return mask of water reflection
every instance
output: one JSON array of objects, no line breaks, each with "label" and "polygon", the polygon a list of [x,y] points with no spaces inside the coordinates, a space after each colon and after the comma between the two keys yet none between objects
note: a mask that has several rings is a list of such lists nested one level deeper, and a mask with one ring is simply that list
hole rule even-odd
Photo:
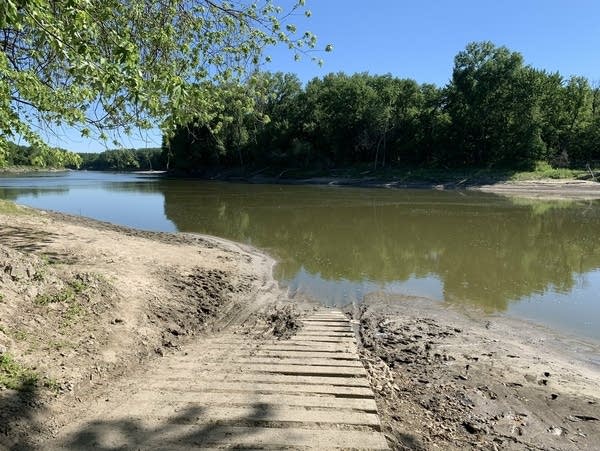
[{"label": "water reflection", "polygon": [[326,298],[350,296],[353,290],[360,296],[366,290],[388,287],[393,282],[401,292],[403,280],[435,293],[441,282],[441,296],[447,301],[475,303],[489,310],[505,310],[509,302],[550,290],[566,294],[573,288],[578,275],[600,267],[600,205],[596,203],[517,202],[490,194],[422,191],[395,191],[313,187],[237,186],[219,184],[204,186],[194,193],[181,184],[171,183],[165,192],[165,214],[183,231],[201,231],[249,243],[272,250],[280,260],[277,275],[296,289],[315,294],[311,282],[321,286],[323,281],[340,281],[340,292],[328,289]]},{"label": "water reflection", "polygon": [[12,177],[0,176],[0,198],[13,200],[31,206],[44,209],[50,209],[77,215],[86,216],[101,220],[148,230],[161,231],[176,231],[175,226],[163,214],[164,195],[157,178],[132,174],[123,174],[88,172],[74,172],[44,173],[24,174]]},{"label": "water reflection", "polygon": [[0,196],[38,207],[55,209],[145,229],[207,233],[251,244],[269,251],[280,259],[275,274],[292,292],[313,297],[329,304],[343,304],[360,300],[366,293],[377,290],[425,296],[449,302],[480,306],[488,311],[508,311],[600,338],[600,202],[576,202],[515,200],[484,193],[361,189],[325,187],[246,185],[138,177],[131,175],[73,173],[60,177],[0,178]]}]

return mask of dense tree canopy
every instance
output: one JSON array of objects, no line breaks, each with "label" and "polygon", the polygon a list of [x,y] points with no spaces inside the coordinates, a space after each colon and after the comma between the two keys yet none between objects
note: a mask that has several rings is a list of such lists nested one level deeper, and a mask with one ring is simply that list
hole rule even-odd
[{"label": "dense tree canopy", "polygon": [[76,169],[80,168],[82,161],[81,156],[64,149],[48,147],[39,148],[35,146],[28,146],[18,145],[11,142],[7,142],[4,149],[4,163],[11,166],[30,166],[38,168],[69,168]]},{"label": "dense tree canopy", "polygon": [[[520,54],[487,42],[470,44],[456,56],[451,82],[443,87],[382,75],[336,73],[312,80],[303,87],[295,75],[264,73],[256,76],[243,88],[238,86],[236,92],[228,91],[229,100],[225,106],[227,120],[217,126],[209,121],[180,127],[172,140],[166,140],[164,150],[171,169],[195,171],[213,167],[245,167],[328,168],[370,163],[371,167],[429,165],[444,167],[526,167],[541,161],[560,166],[600,160],[600,90],[581,77],[563,78],[559,73],[550,73],[527,66]],[[251,98],[254,105],[252,113],[242,107],[244,98]],[[257,85],[269,93],[260,97],[255,95]]]},{"label": "dense tree canopy", "polygon": [[[289,20],[298,16],[311,16],[300,0],[287,12],[268,0],[3,0],[0,9],[0,164],[6,160],[6,141],[20,137],[40,149],[48,148],[40,138],[39,129],[48,130],[60,125],[79,126],[84,137],[96,129],[102,139],[114,132],[127,131],[132,127],[161,127],[167,136],[180,123],[213,121],[221,114],[226,86],[234,86],[268,58],[262,53],[267,46],[282,43],[299,55],[315,48],[316,38],[311,32],[302,30]],[[250,109],[253,103],[245,102],[244,109]]]},{"label": "dense tree canopy", "polygon": [[109,150],[99,153],[80,153],[81,163],[80,168],[88,170],[113,171],[136,171],[141,170],[145,171],[160,170],[166,166],[160,148],[143,148],[141,149],[115,149]]}]

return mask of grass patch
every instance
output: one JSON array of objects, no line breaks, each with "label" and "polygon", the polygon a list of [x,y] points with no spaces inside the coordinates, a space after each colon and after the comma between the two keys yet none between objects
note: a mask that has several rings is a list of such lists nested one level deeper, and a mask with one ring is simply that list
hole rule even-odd
[{"label": "grass patch", "polygon": [[31,214],[31,209],[24,207],[18,205],[13,202],[0,199],[0,214]]},{"label": "grass patch", "polygon": [[1,355],[0,356],[0,387],[20,391],[31,391],[37,383],[39,376],[36,372],[26,368],[14,360],[10,354],[6,353]]},{"label": "grass patch", "polygon": [[58,263],[58,260],[51,256],[46,254],[39,254],[38,256],[43,263],[43,264],[47,266],[52,265]]},{"label": "grass patch", "polygon": [[587,178],[591,175],[588,170],[563,168],[555,168],[546,162],[542,161],[538,161],[532,170],[528,171],[517,171],[511,176],[511,180],[520,181],[547,179],[578,179]]},{"label": "grass patch", "polygon": [[69,286],[68,286],[56,293],[50,294],[45,293],[39,294],[34,298],[34,303],[39,306],[45,306],[54,303],[67,303],[73,301],[75,297],[75,291]]},{"label": "grass patch", "polygon": [[60,393],[61,387],[60,383],[56,380],[52,378],[48,377],[44,377],[42,384],[43,386],[56,394]]},{"label": "grass patch", "polygon": [[65,327],[69,326],[74,323],[76,319],[83,315],[84,311],[83,307],[77,302],[69,304],[67,309],[63,315],[64,321],[60,326]]},{"label": "grass patch", "polygon": [[88,288],[88,284],[83,280],[79,278],[77,278],[67,283],[67,286],[55,293],[47,294],[49,293],[42,293],[37,295],[33,302],[37,305],[42,306],[54,303],[72,303],[76,298],[76,296],[84,292]]},{"label": "grass patch", "polygon": [[22,341],[26,340],[27,339],[29,335],[27,332],[17,329],[15,329],[12,334],[15,340]]},{"label": "grass patch", "polygon": [[69,286],[71,287],[76,294],[80,294],[88,288],[88,284],[79,278],[77,278],[70,282],[69,281]]},{"label": "grass patch", "polygon": [[531,169],[489,168],[466,167],[462,168],[417,167],[389,167],[373,169],[372,164],[363,164],[331,169],[309,169],[295,168],[283,170],[272,168],[260,172],[260,176],[277,178],[282,180],[289,179],[293,180],[317,177],[363,180],[374,180],[382,182],[392,182],[423,184],[454,184],[458,185],[483,184],[505,181],[526,181],[548,179],[567,179],[600,180],[600,168],[589,169],[585,168],[555,168],[545,162],[537,162]]},{"label": "grass patch", "polygon": [[18,341],[24,341],[29,337],[28,333],[22,330],[14,328],[11,328],[0,325],[0,332]]},{"label": "grass patch", "polygon": [[64,288],[57,292],[53,293],[39,293],[34,299],[34,304],[42,307],[57,303],[66,304],[66,310],[63,311],[62,316],[63,320],[60,325],[60,328],[70,327],[79,317],[84,316],[85,310],[78,300],[78,296],[84,292],[89,288],[89,284],[78,275],[76,278],[69,282]]}]

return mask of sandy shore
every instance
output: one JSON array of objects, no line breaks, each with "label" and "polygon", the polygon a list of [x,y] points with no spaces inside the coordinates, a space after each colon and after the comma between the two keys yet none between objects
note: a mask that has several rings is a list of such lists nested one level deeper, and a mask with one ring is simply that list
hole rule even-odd
[{"label": "sandy shore", "polygon": [[537,181],[507,182],[501,182],[470,187],[469,189],[509,196],[543,199],[578,199],[585,200],[600,199],[600,183],[589,181],[567,180],[539,180]]},{"label": "sandy shore", "polygon": [[[0,201],[0,353],[17,361],[23,384],[30,375],[29,386],[0,390],[0,448],[26,442],[38,443],[72,418],[89,410],[102,396],[113,397],[113,384],[126,385],[135,373],[169,355],[180,353],[187,343],[199,343],[217,329],[249,330],[257,323],[257,314],[274,304],[288,301],[272,277],[273,259],[249,247],[215,238],[195,235],[144,232],[87,219],[19,207]],[[362,359],[369,373],[387,438],[394,449],[597,449],[600,436],[600,347],[511,318],[470,315],[432,301],[372,294],[352,314],[363,346]]]},{"label": "sandy shore", "polygon": [[[15,386],[0,391],[0,450],[3,442],[11,446],[51,434],[53,429],[68,419],[70,412],[88,403],[113,380],[125,378],[139,367],[168,353],[176,352],[182,344],[225,327],[235,328],[282,295],[272,276],[273,259],[251,248],[216,238],[192,235],[142,232],[82,218],[34,210],[0,201],[0,352],[3,359],[0,374]],[[7,365],[7,356],[14,365]]]}]

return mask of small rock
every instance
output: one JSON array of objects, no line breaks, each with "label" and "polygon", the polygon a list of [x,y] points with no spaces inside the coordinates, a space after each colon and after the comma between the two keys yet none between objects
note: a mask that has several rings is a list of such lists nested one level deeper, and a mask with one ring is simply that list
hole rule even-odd
[{"label": "small rock", "polygon": [[472,434],[483,433],[487,433],[487,431],[483,428],[477,424],[471,421],[464,421],[463,424],[468,433]]},{"label": "small rock", "polygon": [[547,432],[551,433],[553,435],[558,436],[565,435],[567,431],[563,428],[559,427],[551,427],[547,429]]},{"label": "small rock", "polygon": [[600,419],[597,418],[592,416],[586,415],[569,415],[567,418],[568,420],[573,422],[586,421],[600,421]]}]

